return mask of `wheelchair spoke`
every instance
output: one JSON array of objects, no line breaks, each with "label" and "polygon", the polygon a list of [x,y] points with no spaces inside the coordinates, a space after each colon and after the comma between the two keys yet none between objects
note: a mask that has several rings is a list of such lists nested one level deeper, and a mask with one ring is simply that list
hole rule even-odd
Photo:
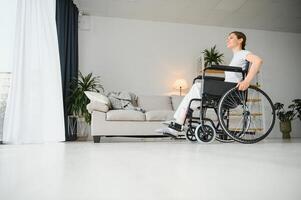
[{"label": "wheelchair spoke", "polygon": [[236,90],[236,93],[239,95],[237,95],[242,103],[243,104],[246,102],[242,99],[245,99],[242,97],[244,96],[240,94],[243,93],[238,90]]},{"label": "wheelchair spoke", "polygon": [[232,92],[230,96],[234,103],[235,107],[238,105],[235,99],[235,96],[234,98]]},{"label": "wheelchair spoke", "polygon": [[237,127],[235,129],[235,132],[240,130],[240,126],[238,126],[239,125],[243,122],[243,118],[241,118],[239,122],[238,121],[238,125],[237,123],[236,126],[233,127]]},{"label": "wheelchair spoke", "polygon": [[[225,100],[229,103],[224,103],[226,105],[230,107],[235,107],[235,105],[230,102],[229,101],[228,99]],[[230,103],[230,104],[229,104]]]},{"label": "wheelchair spoke", "polygon": [[233,107],[237,106],[235,104],[235,103],[232,99],[228,98],[227,97],[226,101],[231,104],[228,104],[228,106]]},{"label": "wheelchair spoke", "polygon": [[255,93],[254,91],[251,97],[250,96],[251,101],[249,103],[249,107],[248,105],[249,109],[250,110],[254,110],[252,109],[255,104],[256,103],[252,102],[252,99],[255,99]]},{"label": "wheelchair spoke", "polygon": [[251,125],[252,123],[254,127],[254,131],[256,135],[256,131],[261,129],[255,125],[257,124],[254,123],[254,120],[257,120],[255,119],[251,121]]}]

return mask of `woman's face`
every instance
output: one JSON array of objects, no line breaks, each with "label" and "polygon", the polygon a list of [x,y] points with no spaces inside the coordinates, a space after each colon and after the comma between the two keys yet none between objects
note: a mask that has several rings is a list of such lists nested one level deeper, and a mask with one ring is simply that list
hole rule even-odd
[{"label": "woman's face", "polygon": [[236,35],[233,33],[231,33],[227,38],[227,48],[231,49],[235,48],[239,46],[241,46],[241,44],[243,40],[244,39],[238,39]]}]

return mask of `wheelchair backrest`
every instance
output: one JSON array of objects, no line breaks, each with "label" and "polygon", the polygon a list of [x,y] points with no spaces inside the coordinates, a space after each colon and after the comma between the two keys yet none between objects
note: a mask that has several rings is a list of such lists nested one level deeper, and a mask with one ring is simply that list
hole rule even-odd
[{"label": "wheelchair backrest", "polygon": [[225,82],[224,83],[224,78],[215,77],[205,76],[204,83],[203,94],[206,95],[210,95],[220,97],[224,95],[227,91],[231,89],[237,85],[237,83]]}]

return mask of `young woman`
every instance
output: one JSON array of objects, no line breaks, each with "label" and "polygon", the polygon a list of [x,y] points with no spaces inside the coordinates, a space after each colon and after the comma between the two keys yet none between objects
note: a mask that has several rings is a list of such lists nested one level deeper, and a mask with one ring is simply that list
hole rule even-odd
[{"label": "young woman", "polygon": [[[263,62],[261,58],[255,55],[249,51],[245,50],[246,42],[246,37],[244,33],[237,31],[233,31],[228,35],[227,40],[227,48],[231,49],[233,53],[233,57],[229,65],[231,66],[242,67],[246,64],[246,60],[251,63],[248,74],[242,82],[242,77],[241,73],[229,72],[225,72],[225,82],[233,82],[237,83],[238,90],[246,90],[249,86],[251,82],[259,70]],[[196,82],[192,87],[188,93],[183,99],[176,111],[174,115],[174,120],[169,123],[175,123],[183,129],[184,122],[188,108],[190,100],[194,98],[201,98],[200,89],[201,86],[199,82]],[[176,137],[178,132],[178,131],[168,127],[168,128],[161,129],[155,130],[158,132],[162,132]]]}]

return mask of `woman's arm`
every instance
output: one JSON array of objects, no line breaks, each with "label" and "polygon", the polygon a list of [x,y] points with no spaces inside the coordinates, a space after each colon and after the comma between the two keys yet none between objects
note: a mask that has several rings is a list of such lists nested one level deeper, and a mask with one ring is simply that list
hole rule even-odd
[{"label": "woman's arm", "polygon": [[245,79],[237,84],[237,86],[239,89],[244,91],[245,90],[249,87],[251,82],[260,69],[263,62],[261,58],[260,57],[250,53],[246,56],[246,60],[250,62],[251,63],[251,67],[250,68],[248,74]]}]

